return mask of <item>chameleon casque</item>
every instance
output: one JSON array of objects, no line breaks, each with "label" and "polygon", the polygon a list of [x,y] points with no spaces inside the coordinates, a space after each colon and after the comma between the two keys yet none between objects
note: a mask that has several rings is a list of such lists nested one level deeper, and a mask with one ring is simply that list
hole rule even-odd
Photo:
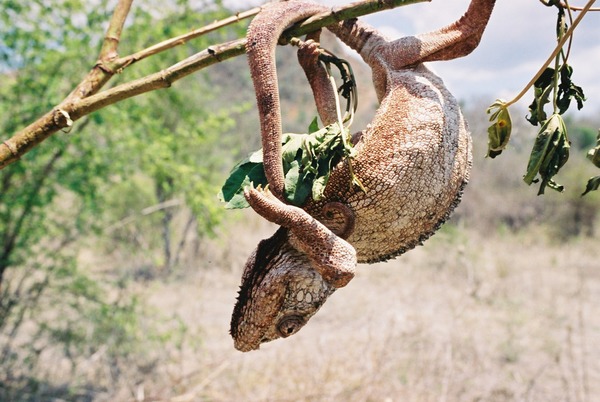
[{"label": "chameleon casque", "polygon": [[[429,33],[390,41],[368,25],[356,19],[341,22],[326,28],[359,53],[372,70],[373,81],[380,105],[370,125],[352,137],[357,154],[351,161],[353,171],[366,191],[351,183],[351,174],[347,161],[342,161],[333,169],[322,199],[317,201],[310,199],[300,208],[286,204],[283,200],[284,178],[281,149],[282,128],[274,50],[282,31],[292,24],[329,9],[323,5],[292,0],[267,4],[249,26],[247,36],[247,53],[260,117],[265,174],[269,184],[268,189],[245,188],[245,197],[253,209],[264,218],[281,226],[271,238],[261,241],[246,263],[239,294],[231,320],[231,332],[235,348],[242,351],[258,349],[261,343],[292,335],[302,328],[337,288],[344,286],[353,278],[357,262],[372,263],[393,258],[420,244],[437,230],[458,203],[469,176],[471,165],[471,139],[457,102],[440,79],[422,63],[429,61],[448,60],[467,55],[478,45],[496,0],[472,0],[465,16],[450,25]],[[299,47],[299,60],[309,80],[321,120],[326,125],[337,121],[332,88],[318,59],[318,33],[314,33]]]}]

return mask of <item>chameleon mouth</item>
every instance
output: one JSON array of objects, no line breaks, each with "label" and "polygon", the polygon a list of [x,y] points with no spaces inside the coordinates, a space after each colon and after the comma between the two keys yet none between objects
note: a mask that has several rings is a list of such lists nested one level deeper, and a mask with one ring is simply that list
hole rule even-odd
[{"label": "chameleon mouth", "polygon": [[259,350],[261,343],[265,342],[265,340],[250,343],[248,342],[240,342],[239,340],[235,339],[234,340],[234,348],[242,352],[247,352],[255,350]]},{"label": "chameleon mouth", "polygon": [[[236,339],[240,334],[240,327],[243,327],[242,323],[248,316],[251,311],[257,307],[253,305],[254,293],[257,293],[269,272],[274,268],[273,260],[281,253],[281,249],[287,238],[287,230],[281,227],[273,236],[260,242],[259,243],[254,253],[247,261],[242,278],[242,282],[239,290],[237,300],[232,314],[230,330],[231,335]],[[276,310],[271,313],[276,314]],[[264,334],[260,334],[260,338]]]}]

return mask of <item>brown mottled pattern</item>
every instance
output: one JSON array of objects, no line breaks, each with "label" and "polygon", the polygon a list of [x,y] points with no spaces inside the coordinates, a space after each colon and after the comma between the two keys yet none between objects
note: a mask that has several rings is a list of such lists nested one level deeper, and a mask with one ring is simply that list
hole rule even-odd
[{"label": "brown mottled pattern", "polygon": [[440,80],[421,64],[409,70],[392,71],[387,78],[389,89],[370,127],[366,128],[357,146],[358,156],[351,162],[355,173],[367,191],[349,187],[349,174],[347,166],[340,166],[332,176],[322,202],[307,205],[308,212],[319,220],[322,206],[334,200],[349,205],[355,213],[355,229],[347,239],[356,249],[359,262],[374,262],[388,259],[413,247],[435,231],[456,204],[463,186],[467,181],[471,163],[471,146],[465,123],[456,101],[445,88]]},{"label": "brown mottled pattern", "polygon": [[[259,348],[260,343],[296,333],[318,309],[335,289],[345,285],[353,276],[356,262],[374,262],[389,259],[414,247],[432,235],[447,218],[459,201],[471,167],[471,140],[457,102],[444,85],[422,62],[458,58],[470,53],[478,44],[494,5],[495,0],[472,0],[466,14],[458,21],[439,30],[418,36],[389,41],[370,26],[354,19],[327,28],[357,51],[372,69],[374,85],[381,104],[371,124],[361,133],[355,134],[357,155],[351,162],[355,174],[367,191],[351,185],[348,163],[343,161],[334,169],[322,201],[308,201],[302,209],[282,203],[283,173],[281,161],[281,119],[274,54],[277,39],[287,25],[322,11],[325,7],[300,1],[267,4],[248,29],[248,56],[260,114],[265,170],[271,191],[260,189],[246,189],[246,199],[261,216],[286,228],[285,236],[270,253],[264,253],[265,242],[261,244],[245,266],[240,295],[233,314],[231,332],[237,348],[245,351]],[[300,49],[299,59],[313,90],[321,119],[327,123],[335,121],[331,105],[332,91],[324,85],[323,70],[316,65],[316,45],[310,40]],[[319,40],[316,32],[309,39]]]}]

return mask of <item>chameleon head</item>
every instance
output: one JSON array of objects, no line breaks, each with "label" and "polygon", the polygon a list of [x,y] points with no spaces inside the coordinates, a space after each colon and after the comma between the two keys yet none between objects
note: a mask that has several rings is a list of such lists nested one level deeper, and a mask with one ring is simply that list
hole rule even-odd
[{"label": "chameleon head", "polygon": [[233,338],[235,348],[243,352],[258,349],[261,343],[291,336],[299,331],[318,310],[335,289],[332,285],[328,284],[312,266],[306,255],[298,251],[289,244],[287,229],[279,229],[271,238],[261,241],[246,263],[243,275],[238,299],[233,312],[230,331]]}]

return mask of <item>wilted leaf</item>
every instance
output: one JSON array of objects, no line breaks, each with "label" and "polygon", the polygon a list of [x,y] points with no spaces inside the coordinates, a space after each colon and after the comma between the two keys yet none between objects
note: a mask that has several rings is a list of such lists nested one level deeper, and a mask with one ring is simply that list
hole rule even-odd
[{"label": "wilted leaf", "polygon": [[552,179],[566,162],[569,156],[570,145],[568,140],[566,127],[562,118],[559,114],[553,114],[549,119],[544,122],[539,132],[530,156],[524,181],[530,185],[539,180],[535,178],[538,174],[542,180],[538,194],[543,194],[546,186],[562,192],[564,188],[556,183]]},{"label": "wilted leaf", "polygon": [[526,118],[533,126],[537,125],[541,122],[546,120],[546,114],[544,111],[544,105],[549,103],[549,97],[555,77],[555,69],[548,67],[534,83],[534,101],[529,105],[530,116]]},{"label": "wilted leaf", "polygon": [[536,81],[534,84],[534,99],[529,107],[530,115],[527,119],[531,124],[536,125],[546,120],[546,114],[543,107],[550,102],[550,96],[554,87],[557,86],[556,105],[559,114],[564,114],[569,108],[572,99],[576,100],[578,110],[583,107],[583,103],[586,99],[582,88],[572,83],[571,77],[573,73],[573,69],[569,64],[565,64],[560,67],[559,74],[555,74],[555,69],[548,67]]},{"label": "wilted leaf", "polygon": [[509,111],[503,100],[498,100],[487,109],[487,114],[491,113],[490,120],[492,123],[488,129],[488,151],[487,156],[493,158],[501,154],[501,153],[509,142],[512,128],[512,123]]},{"label": "wilted leaf", "polygon": [[574,84],[571,79],[573,69],[570,65],[564,64],[560,71],[560,83],[558,87],[557,105],[559,109],[559,113],[562,114],[569,108],[572,98],[576,100],[578,111],[583,107],[583,103],[586,99],[582,88]]},{"label": "wilted leaf", "polygon": [[[600,168],[600,131],[598,132],[596,147],[592,149],[591,148],[587,154],[587,158],[597,167]],[[582,196],[585,195],[591,191],[596,191],[600,186],[600,176],[597,176],[590,178],[588,182],[585,190]]]},{"label": "wilted leaf", "polygon": [[599,189],[600,187],[600,176],[596,176],[591,178],[590,178],[588,182],[585,190],[582,194],[582,197],[591,191],[595,191]]}]

